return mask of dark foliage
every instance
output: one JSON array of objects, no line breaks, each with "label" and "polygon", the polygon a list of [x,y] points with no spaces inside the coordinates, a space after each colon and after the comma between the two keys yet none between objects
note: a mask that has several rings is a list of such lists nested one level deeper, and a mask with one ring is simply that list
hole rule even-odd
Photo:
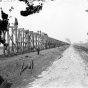
[{"label": "dark foliage", "polygon": [[18,21],[16,17],[15,19],[15,24],[13,25],[18,25]]},{"label": "dark foliage", "polygon": [[28,0],[20,0],[18,1],[22,1],[29,6],[29,4]]},{"label": "dark foliage", "polygon": [[31,5],[28,7],[27,6],[25,11],[21,11],[20,13],[22,16],[26,16],[31,15],[35,13],[39,13],[40,10],[42,10],[42,5],[35,6]]},{"label": "dark foliage", "polygon": [[2,31],[7,30],[8,20],[8,14],[6,14],[1,8],[1,14],[2,20],[0,20],[0,30]]},{"label": "dark foliage", "polygon": [[0,76],[0,88],[11,88],[12,83],[9,83]]},{"label": "dark foliage", "polygon": [[88,12],[88,8],[87,10],[84,11],[87,12]]},{"label": "dark foliage", "polygon": [[5,22],[8,18],[8,14],[7,14],[4,12],[3,12],[2,8],[1,10],[2,18]]},{"label": "dark foliage", "polygon": [[4,81],[4,80],[0,75],[0,86]]},{"label": "dark foliage", "polygon": [[3,45],[7,45],[5,43],[5,39],[2,38],[2,34],[6,31],[7,31],[8,21],[8,14],[6,14],[1,8],[1,14],[2,20],[0,20],[0,43],[5,44]]},{"label": "dark foliage", "polygon": [[42,10],[43,4],[35,6],[28,4],[30,3],[26,0],[20,0],[18,1],[22,1],[26,3],[28,7],[27,6],[25,11],[20,11],[21,16],[26,16],[31,15],[35,13],[39,13],[40,10]]},{"label": "dark foliage", "polygon": [[0,20],[0,30],[3,31],[7,31],[7,29],[8,21],[6,20],[7,21]]}]

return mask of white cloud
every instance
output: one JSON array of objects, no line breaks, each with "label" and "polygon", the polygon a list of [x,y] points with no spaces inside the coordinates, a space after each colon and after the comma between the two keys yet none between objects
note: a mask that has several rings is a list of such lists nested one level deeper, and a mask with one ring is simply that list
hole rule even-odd
[{"label": "white cloud", "polygon": [[81,2],[81,0],[63,0],[66,2],[71,5],[79,5]]}]

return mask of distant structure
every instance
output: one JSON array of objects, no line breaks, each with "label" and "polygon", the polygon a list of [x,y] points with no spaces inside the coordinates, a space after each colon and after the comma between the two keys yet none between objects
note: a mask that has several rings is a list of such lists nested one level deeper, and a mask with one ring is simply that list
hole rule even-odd
[{"label": "distant structure", "polygon": [[71,44],[71,43],[70,39],[67,38],[65,39],[67,43]]},{"label": "distant structure", "polygon": [[[36,50],[39,46],[39,50],[50,49],[48,48],[53,48],[65,45],[69,45],[69,44],[58,40],[50,37],[45,33],[44,33],[40,31],[35,32],[31,31],[28,30],[30,29],[26,29],[26,30],[23,28],[18,28],[18,24],[19,26],[17,18],[15,18],[15,22],[11,24],[13,24],[14,25],[10,25],[8,20],[8,16],[10,14],[6,14],[2,9],[1,7],[1,10],[2,20],[0,20],[0,43],[2,43],[4,47],[3,48],[3,55],[6,56],[12,56],[25,53],[29,52],[36,51]],[[28,0],[20,0],[18,1],[22,1],[26,3],[28,7],[27,6],[25,11],[20,11],[21,16],[26,17],[35,13],[41,12],[39,11],[42,10],[43,4],[34,6],[33,4],[29,4]],[[12,6],[11,9],[9,10],[10,12],[14,9]],[[11,16],[9,16],[9,17],[13,17]],[[32,0],[34,1],[36,0]],[[38,53],[39,55],[39,52]]]},{"label": "distant structure", "polygon": [[14,25],[17,26],[18,26],[18,22],[17,18],[15,18],[15,22]]},{"label": "distant structure", "polygon": [[84,11],[88,12],[88,8],[87,10]]}]

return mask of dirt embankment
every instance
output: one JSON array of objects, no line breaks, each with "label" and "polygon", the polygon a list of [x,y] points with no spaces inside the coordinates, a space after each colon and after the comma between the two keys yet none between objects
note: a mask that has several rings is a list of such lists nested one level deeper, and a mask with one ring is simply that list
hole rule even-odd
[{"label": "dirt embankment", "polygon": [[[29,53],[27,54],[14,57],[9,58],[11,59],[7,58],[7,60],[2,61],[1,59],[0,68],[0,75],[9,82],[13,83],[12,84],[11,88],[17,88],[15,87],[25,85],[30,81],[33,81],[33,79],[31,80],[30,79],[34,77],[36,78],[39,73],[40,73],[50,65],[52,61],[53,62],[54,61],[56,57],[60,57],[58,58],[62,57],[62,54],[65,49],[69,47],[70,46],[62,46],[62,47],[50,49],[45,50],[41,51],[39,57],[36,52],[29,54]],[[32,76],[30,70],[26,69],[22,74],[21,76],[20,74],[20,70],[21,72],[23,61],[25,64],[25,65],[29,63],[30,63],[31,59],[35,60],[34,61],[34,70],[32,74]],[[27,81],[24,81],[25,80]]]},{"label": "dirt embankment", "polygon": [[0,64],[0,74],[2,77],[10,82],[12,82],[12,78],[13,79],[19,75],[20,75],[20,74],[22,67],[24,61],[25,65],[27,65],[27,63],[30,63],[30,59],[26,58],[27,59],[23,58],[21,58],[16,60],[10,61],[8,61]]},{"label": "dirt embankment", "polygon": [[86,46],[82,45],[74,45],[74,49],[76,50],[79,55],[80,53],[81,58],[82,57],[85,64],[88,64],[88,46],[84,45]]},{"label": "dirt embankment", "polygon": [[59,59],[57,59],[53,62],[52,63],[48,68],[43,71],[38,76],[34,81],[30,83],[29,81],[29,84],[27,86],[23,87],[20,88],[88,88],[88,77],[85,69],[86,65],[84,63],[82,58],[81,57],[76,51],[73,47],[72,45],[71,47],[70,47],[63,53],[63,57],[62,57]]},{"label": "dirt embankment", "polygon": [[[88,46],[84,45],[86,46],[81,45],[83,46],[79,45],[81,46],[78,45],[75,45],[74,47],[76,51],[81,57],[85,65],[86,77],[87,75],[86,80],[87,78],[87,84],[88,82]],[[88,88],[88,87],[87,86],[87,88]]]}]

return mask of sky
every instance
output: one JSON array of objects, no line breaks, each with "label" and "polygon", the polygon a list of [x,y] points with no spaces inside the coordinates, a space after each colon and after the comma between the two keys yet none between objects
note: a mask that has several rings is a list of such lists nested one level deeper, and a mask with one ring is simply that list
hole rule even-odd
[{"label": "sky", "polygon": [[71,43],[80,42],[80,41],[84,42],[88,41],[88,34],[87,36],[88,28],[88,13],[84,11],[87,9],[88,9],[88,1],[86,0],[53,0],[55,1],[46,0],[46,2],[44,4],[42,11],[39,11],[41,12],[33,15],[29,15],[28,17],[22,17],[19,12],[19,10],[25,10],[26,4],[22,2],[19,2],[15,0],[10,1],[12,2],[6,2],[11,0],[2,0],[4,1],[0,2],[0,6],[4,9],[4,11],[8,13],[10,11],[8,10],[12,4],[15,8],[13,12],[12,10],[12,12],[8,14],[13,16],[13,20],[12,17],[10,21],[13,22],[15,16],[16,17],[18,18],[19,26],[17,27],[21,28],[25,28],[25,30],[28,29],[31,31],[38,32],[36,31],[41,30],[43,32],[47,33],[48,35],[49,36],[56,39],[67,42],[67,39],[66,38],[70,39]]}]

